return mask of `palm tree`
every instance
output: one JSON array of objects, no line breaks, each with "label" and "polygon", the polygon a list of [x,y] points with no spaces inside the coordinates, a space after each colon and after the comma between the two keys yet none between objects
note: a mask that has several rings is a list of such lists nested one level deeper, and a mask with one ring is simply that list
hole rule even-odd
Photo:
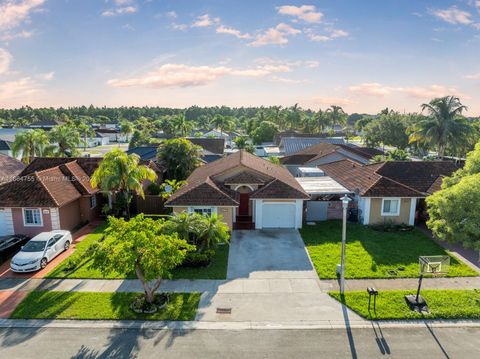
[{"label": "palm tree", "polygon": [[37,129],[35,130],[27,130],[17,133],[14,141],[12,147],[13,156],[17,157],[21,154],[21,161],[26,164],[32,162],[35,157],[40,157],[50,155],[52,150],[47,134],[44,130]]},{"label": "palm tree", "polygon": [[120,123],[120,132],[125,135],[126,139],[126,142],[129,142],[128,136],[132,133],[133,133],[134,127],[132,123],[127,120],[125,120]]},{"label": "palm tree", "polygon": [[77,147],[80,145],[81,141],[80,133],[76,127],[70,124],[66,124],[64,125],[60,125],[55,127],[49,132],[48,136],[51,142],[57,144],[54,147],[54,155],[57,157],[72,157],[77,155],[78,153]]},{"label": "palm tree", "polygon": [[114,149],[105,155],[99,166],[92,175],[91,184],[93,188],[99,187],[103,191],[115,194],[119,193],[123,194],[125,201],[125,209],[127,218],[130,218],[130,211],[129,207],[132,191],[144,198],[143,182],[147,180],[153,182],[157,177],[156,173],[150,168],[144,165],[139,165],[139,156],[135,154],[128,155],[120,149]]},{"label": "palm tree", "polygon": [[216,247],[220,243],[224,243],[228,242],[229,236],[229,229],[227,225],[222,221],[223,217],[212,212],[211,216],[204,216],[203,221],[200,221],[200,225],[196,227],[197,242],[200,246],[199,250],[200,252],[204,250],[212,247]]},{"label": "palm tree", "polygon": [[454,148],[466,140],[469,135],[471,128],[461,115],[463,111],[468,109],[460,101],[458,97],[452,96],[445,96],[447,97],[437,98],[431,101],[427,104],[422,104],[422,111],[427,110],[429,116],[419,121],[417,124],[413,125],[412,132],[410,136],[410,142],[428,143],[431,147],[436,148],[439,157],[443,157],[445,153],[445,149],[449,145]]},{"label": "palm tree", "polygon": [[329,123],[333,126],[338,125],[344,125],[346,122],[347,117],[346,114],[341,106],[333,105],[325,111],[329,113],[331,123]]},{"label": "palm tree", "polygon": [[173,129],[174,127],[176,133],[180,133],[181,137],[186,137],[188,133],[190,133],[191,132],[193,128],[193,124],[189,121],[186,118],[184,113],[177,115],[173,118],[172,123],[173,121]]},{"label": "palm tree", "polygon": [[215,115],[212,121],[212,123],[215,127],[216,128],[220,129],[221,136],[223,137],[223,131],[232,127],[233,125],[233,119],[229,116],[223,116],[220,114],[216,114],[218,115]]},{"label": "palm tree", "polygon": [[287,121],[290,127],[290,129],[298,129],[302,121],[302,111],[298,104],[293,105],[295,106],[290,107],[288,112],[287,113]]}]

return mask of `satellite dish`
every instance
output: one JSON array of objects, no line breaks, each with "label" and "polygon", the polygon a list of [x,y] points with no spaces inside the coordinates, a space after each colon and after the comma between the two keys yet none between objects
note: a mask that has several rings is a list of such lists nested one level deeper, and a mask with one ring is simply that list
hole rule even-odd
[{"label": "satellite dish", "polygon": [[165,188],[165,192],[167,193],[171,193],[173,189],[171,185],[166,185]]}]

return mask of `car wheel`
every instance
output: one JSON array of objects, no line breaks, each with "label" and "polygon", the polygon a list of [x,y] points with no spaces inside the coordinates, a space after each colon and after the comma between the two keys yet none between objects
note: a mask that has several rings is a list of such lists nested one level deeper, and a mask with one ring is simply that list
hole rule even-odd
[{"label": "car wheel", "polygon": [[40,262],[40,268],[43,269],[47,266],[48,263],[47,258],[42,258]]},{"label": "car wheel", "polygon": [[64,245],[64,249],[65,251],[69,249],[70,245],[70,242],[68,241],[66,241]]}]

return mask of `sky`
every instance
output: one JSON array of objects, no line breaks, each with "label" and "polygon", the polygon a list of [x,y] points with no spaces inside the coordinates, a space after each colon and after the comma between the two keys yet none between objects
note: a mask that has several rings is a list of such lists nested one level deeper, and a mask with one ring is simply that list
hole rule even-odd
[{"label": "sky", "polygon": [[0,107],[10,108],[28,105],[33,107],[54,106],[154,106],[177,107],[225,105],[229,106],[292,105],[296,103],[315,110],[338,104],[348,112],[375,113],[386,107],[403,112],[419,112],[421,105],[436,97],[456,94],[468,108],[468,116],[480,116],[480,0],[320,0],[316,1],[246,0],[0,0]]}]

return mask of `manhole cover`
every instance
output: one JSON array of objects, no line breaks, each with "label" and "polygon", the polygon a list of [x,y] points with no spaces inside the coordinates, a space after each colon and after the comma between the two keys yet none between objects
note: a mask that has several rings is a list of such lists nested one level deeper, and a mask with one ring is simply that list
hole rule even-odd
[{"label": "manhole cover", "polygon": [[232,308],[221,308],[217,307],[216,309],[216,313],[219,314],[231,314]]}]

